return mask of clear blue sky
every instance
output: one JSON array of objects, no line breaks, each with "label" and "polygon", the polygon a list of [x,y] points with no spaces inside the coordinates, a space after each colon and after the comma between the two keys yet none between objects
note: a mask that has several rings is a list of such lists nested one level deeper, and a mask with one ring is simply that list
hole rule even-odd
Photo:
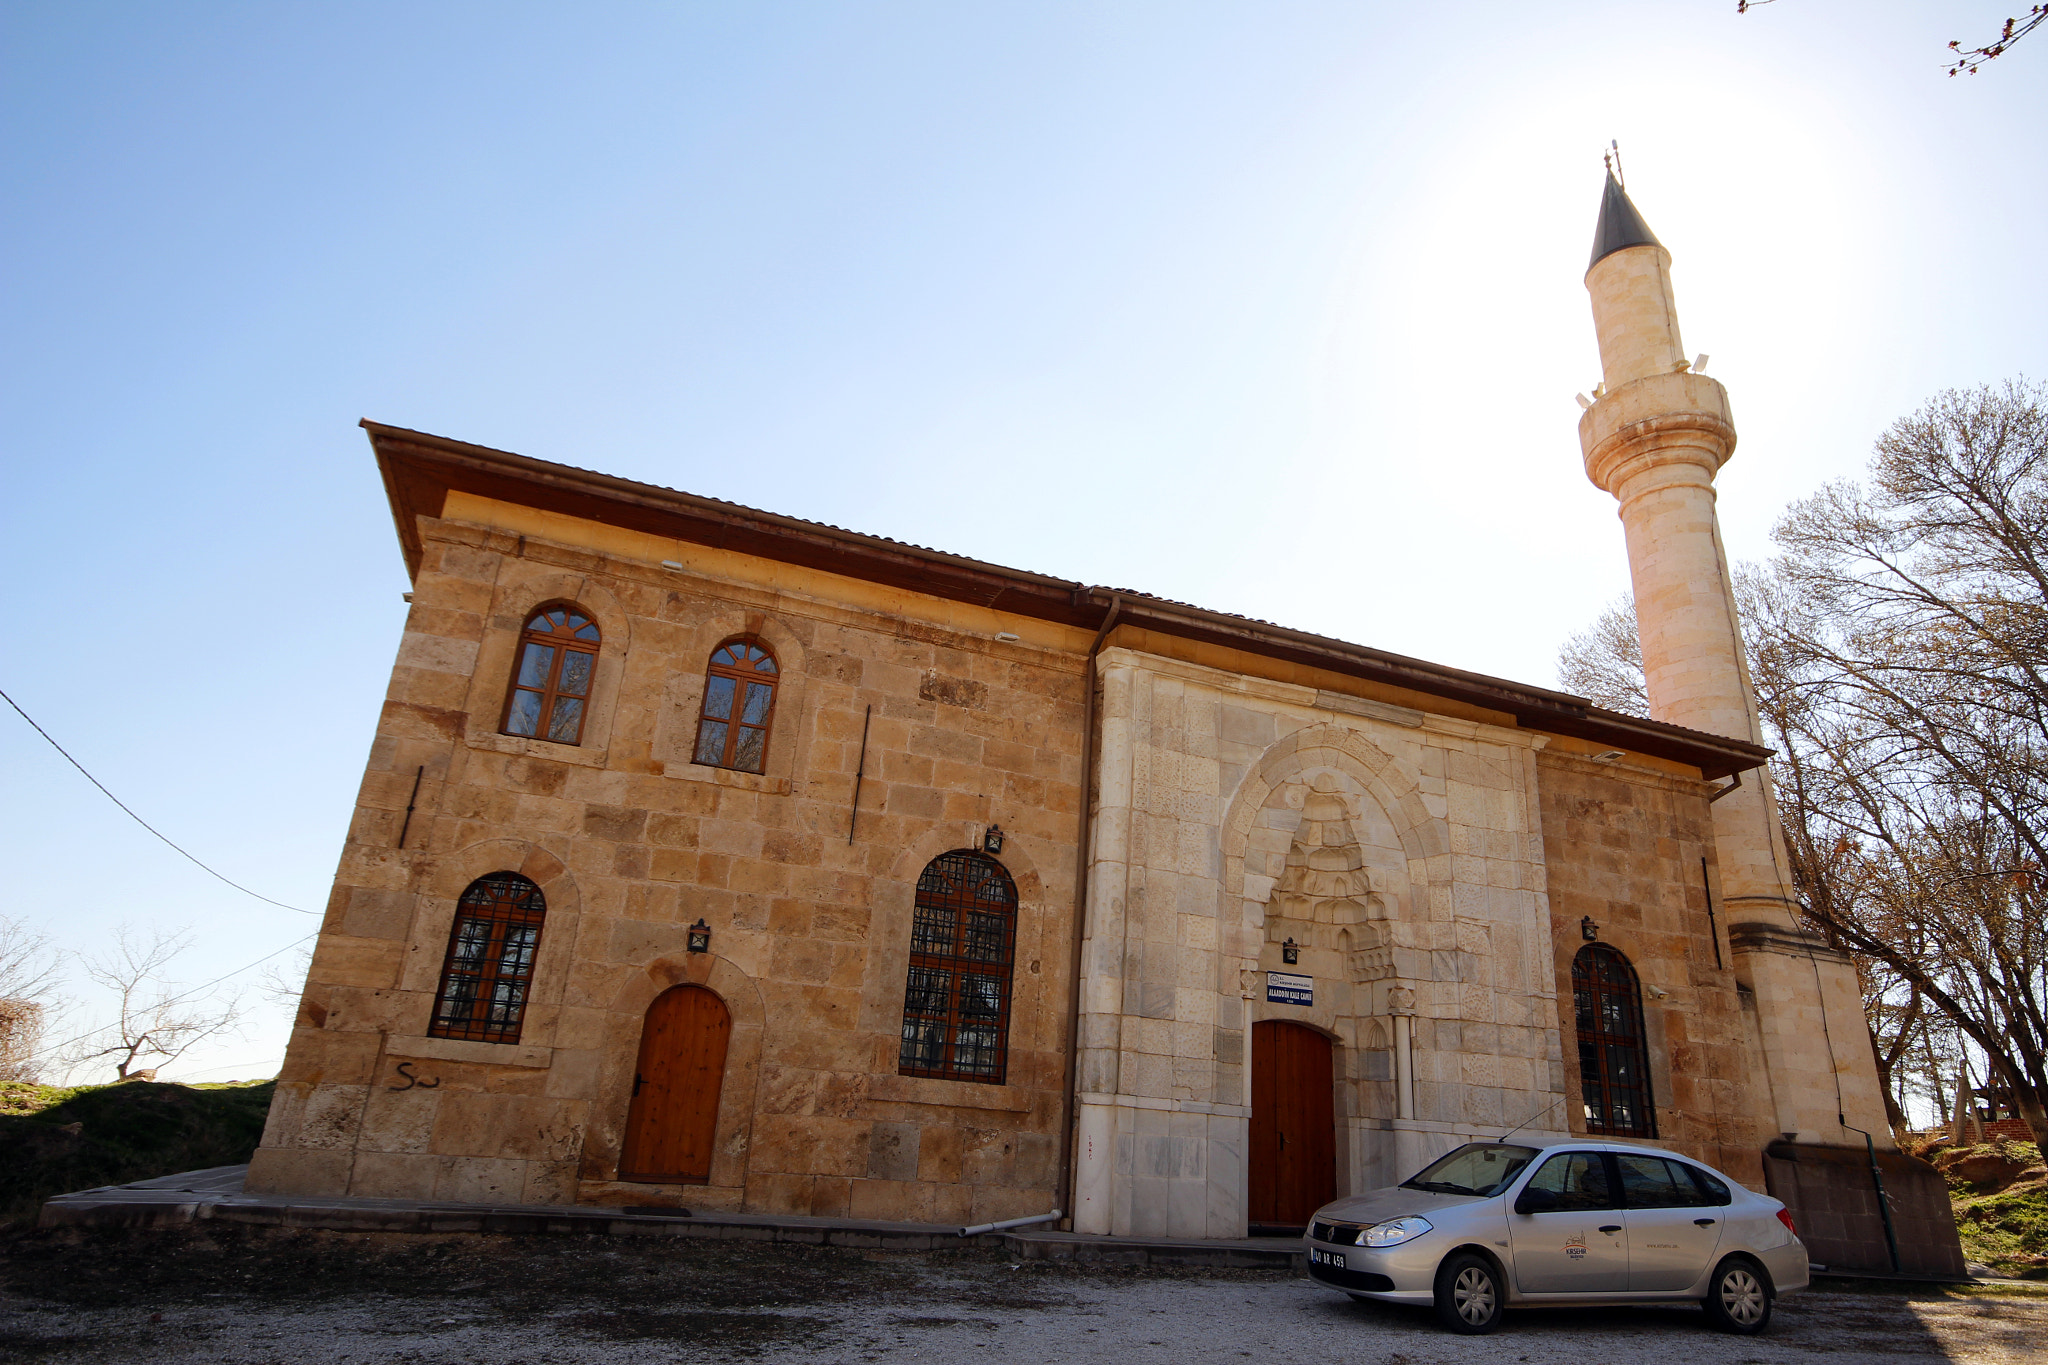
[{"label": "clear blue sky", "polygon": [[[2048,36],[2029,40],[1973,79],[1942,76],[1944,42],[1995,33],[2003,7],[1784,0],[1738,17],[1730,0],[1634,0],[1630,4],[1094,3],[26,5],[0,9],[5,491],[0,549],[19,627],[0,650],[0,683],[141,813],[231,876],[297,906],[323,905],[400,626],[406,580],[359,417],[378,419],[1097,583],[1130,586],[1515,678],[1548,683],[1557,644],[1627,585],[1618,523],[1580,471],[1572,396],[1598,377],[1582,281],[1607,139],[1621,139],[1634,198],[1672,252],[1686,342],[1730,388],[1743,442],[1721,485],[1732,551],[1755,558],[1785,503],[1860,466],[1877,431],[1942,387],[2048,372],[2042,241]],[[228,892],[133,828],[9,713],[0,712],[2,908],[88,950],[124,922],[193,926],[192,981],[285,945],[312,923]],[[282,1013],[169,1075],[268,1075],[283,1050]]]}]

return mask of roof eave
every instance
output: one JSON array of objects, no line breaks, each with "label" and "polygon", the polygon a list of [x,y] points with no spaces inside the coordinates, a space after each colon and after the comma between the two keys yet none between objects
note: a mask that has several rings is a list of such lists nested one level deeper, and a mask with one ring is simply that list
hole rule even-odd
[{"label": "roof eave", "polygon": [[1512,715],[1525,728],[1589,740],[1697,767],[1708,778],[1759,767],[1771,749],[1599,708],[1585,699],[1140,593],[1120,592],[995,564],[364,419],[392,508],[409,576],[418,578],[423,551],[417,517],[440,517],[450,488],[537,506],[532,489],[549,494],[547,509],[695,543],[790,563],[1091,630],[1101,624],[1114,599],[1124,602],[1120,621]]}]

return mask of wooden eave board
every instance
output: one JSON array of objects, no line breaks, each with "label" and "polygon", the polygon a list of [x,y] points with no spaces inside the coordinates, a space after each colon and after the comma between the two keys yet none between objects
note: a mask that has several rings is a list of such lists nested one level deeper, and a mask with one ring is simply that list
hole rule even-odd
[{"label": "wooden eave board", "polygon": [[1759,766],[1773,751],[1745,742],[1603,710],[1576,698],[1141,594],[1117,593],[770,513],[365,420],[389,498],[409,575],[417,577],[423,551],[416,518],[441,516],[450,489],[591,521],[1069,625],[1091,628],[1101,625],[1115,597],[1124,603],[1118,620],[1146,628],[1508,714],[1525,729],[1577,738],[1697,767],[1705,777],[1721,777]]}]

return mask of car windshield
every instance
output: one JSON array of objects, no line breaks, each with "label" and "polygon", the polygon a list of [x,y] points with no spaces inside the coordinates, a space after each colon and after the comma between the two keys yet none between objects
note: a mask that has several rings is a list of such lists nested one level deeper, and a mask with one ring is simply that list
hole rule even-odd
[{"label": "car windshield", "polygon": [[1537,1154],[1537,1149],[1503,1144],[1469,1144],[1443,1156],[1400,1187],[1437,1193],[1484,1196],[1496,1193],[1516,1176]]}]

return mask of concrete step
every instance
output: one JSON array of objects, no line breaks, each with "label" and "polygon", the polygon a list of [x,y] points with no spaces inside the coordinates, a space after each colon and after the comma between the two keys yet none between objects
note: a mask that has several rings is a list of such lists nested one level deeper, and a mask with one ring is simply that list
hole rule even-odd
[{"label": "concrete step", "polygon": [[911,1251],[953,1249],[994,1238],[1020,1258],[1118,1264],[1290,1269],[1302,1265],[1298,1239],[1262,1238],[1217,1241],[1090,1236],[1026,1228],[962,1238],[957,1225],[836,1218],[708,1212],[687,1215],[651,1208],[507,1205],[445,1201],[249,1194],[242,1189],[247,1167],[234,1165],[76,1192],[47,1200],[37,1221],[40,1227],[150,1228],[210,1222],[334,1231],[540,1235],[584,1234],[738,1239]]}]

